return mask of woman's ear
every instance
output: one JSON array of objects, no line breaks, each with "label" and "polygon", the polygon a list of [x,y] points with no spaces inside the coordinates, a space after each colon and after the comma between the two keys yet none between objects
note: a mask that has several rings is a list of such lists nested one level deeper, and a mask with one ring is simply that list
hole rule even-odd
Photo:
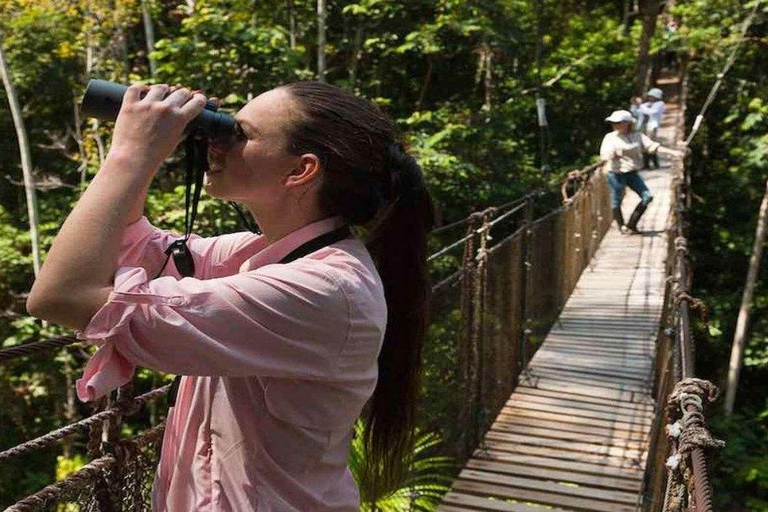
[{"label": "woman's ear", "polygon": [[299,187],[309,184],[319,178],[321,170],[320,160],[318,156],[311,153],[300,155],[296,165],[286,177],[285,185],[289,187]]}]

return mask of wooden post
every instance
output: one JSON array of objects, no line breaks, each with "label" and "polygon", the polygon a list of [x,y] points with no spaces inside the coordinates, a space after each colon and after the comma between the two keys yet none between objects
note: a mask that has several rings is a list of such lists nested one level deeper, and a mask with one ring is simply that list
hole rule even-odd
[{"label": "wooden post", "polygon": [[727,416],[733,413],[735,398],[742,362],[747,331],[753,300],[754,291],[759,271],[763,247],[766,237],[768,210],[768,182],[767,180],[765,193],[763,197],[759,212],[754,243],[744,290],[738,316],[736,329],[733,342],[729,367],[724,407]]}]

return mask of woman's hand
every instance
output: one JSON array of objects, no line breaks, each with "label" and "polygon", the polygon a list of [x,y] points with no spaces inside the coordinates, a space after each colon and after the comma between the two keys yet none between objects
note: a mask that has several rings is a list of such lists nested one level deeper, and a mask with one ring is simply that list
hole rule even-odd
[{"label": "woman's hand", "polygon": [[[202,94],[192,92],[185,88],[170,87],[164,84],[151,86],[131,85],[126,92],[116,123],[109,155],[123,160],[127,159],[134,167],[130,172],[144,172],[153,174],[157,171],[164,160],[182,140],[184,129],[205,107],[206,97]],[[145,97],[141,99],[141,93],[148,91]]]}]

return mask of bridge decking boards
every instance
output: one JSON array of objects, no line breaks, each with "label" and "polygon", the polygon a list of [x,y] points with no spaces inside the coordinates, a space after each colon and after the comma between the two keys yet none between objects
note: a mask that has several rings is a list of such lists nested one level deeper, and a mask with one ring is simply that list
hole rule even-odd
[{"label": "bridge decking boards", "polygon": [[[645,235],[621,235],[614,223],[545,340],[529,364],[528,369],[477,450],[464,467],[438,510],[445,512],[490,511],[529,512],[548,510],[609,511],[637,511],[654,408],[651,392],[655,339],[663,306],[667,244],[665,229],[670,208],[671,169],[665,164],[661,169],[641,173],[655,197],[639,225]],[[623,206],[625,220],[629,218],[639,198],[628,189]],[[678,114],[672,106],[660,131],[663,139],[670,140],[673,130],[669,119]]]}]

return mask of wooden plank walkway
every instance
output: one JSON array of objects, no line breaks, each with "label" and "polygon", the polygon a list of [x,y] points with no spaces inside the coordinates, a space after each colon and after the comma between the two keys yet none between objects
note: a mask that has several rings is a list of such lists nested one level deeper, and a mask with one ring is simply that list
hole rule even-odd
[{"label": "wooden plank walkway", "polygon": [[[438,510],[445,512],[488,511],[526,512],[547,510],[616,511],[637,511],[654,408],[651,392],[655,338],[663,307],[667,245],[665,230],[670,207],[670,170],[661,156],[662,169],[642,173],[655,198],[640,223],[644,236],[621,236],[614,223],[544,342],[532,360],[525,375],[491,427],[479,449],[467,463]],[[667,140],[671,139],[676,108],[670,105],[660,135]],[[629,190],[623,205],[626,220],[639,199]]]}]

